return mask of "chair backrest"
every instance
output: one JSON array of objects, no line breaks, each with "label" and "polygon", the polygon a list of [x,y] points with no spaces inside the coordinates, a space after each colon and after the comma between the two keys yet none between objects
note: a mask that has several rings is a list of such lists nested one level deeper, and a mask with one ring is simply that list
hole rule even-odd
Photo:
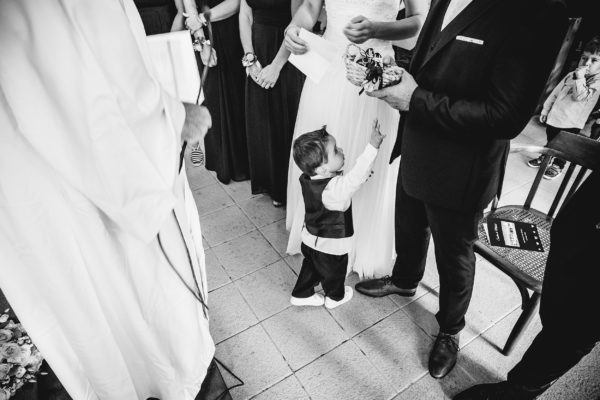
[{"label": "chair backrest", "polygon": [[[535,178],[524,205],[525,209],[530,207],[545,171],[553,156],[571,162],[567,170],[547,215],[549,219],[553,219],[558,210],[558,206],[561,202],[568,186],[570,187],[562,203],[563,204],[570,198],[580,185],[589,170],[600,170],[600,142],[581,135],[574,134],[566,131],[561,131],[552,141],[547,144],[546,155],[544,160]],[[580,169],[574,178],[575,169]]]}]

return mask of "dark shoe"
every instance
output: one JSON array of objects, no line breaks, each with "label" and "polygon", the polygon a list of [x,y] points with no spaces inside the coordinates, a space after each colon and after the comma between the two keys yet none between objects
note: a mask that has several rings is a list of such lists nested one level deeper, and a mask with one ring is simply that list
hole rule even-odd
[{"label": "dark shoe", "polygon": [[457,354],[459,350],[459,344],[458,335],[452,335],[440,332],[437,337],[429,358],[429,371],[431,376],[437,379],[443,378],[452,370],[456,363],[457,359]]},{"label": "dark shoe", "polygon": [[540,155],[539,157],[527,161],[527,165],[532,168],[539,168],[542,164],[543,163],[544,155]]},{"label": "dark shoe", "polygon": [[412,297],[416,292],[416,288],[400,288],[393,283],[390,276],[385,276],[382,278],[365,280],[360,282],[355,285],[355,288],[358,292],[371,297],[380,297],[392,294],[396,294],[407,297]]},{"label": "dark shoe", "polygon": [[552,180],[556,178],[562,174],[562,168],[556,165],[557,164],[553,164],[548,167],[544,173],[543,178],[545,179]]},{"label": "dark shoe", "polygon": [[476,385],[460,393],[454,397],[454,400],[534,400],[541,391],[529,392],[506,381],[497,383]]}]

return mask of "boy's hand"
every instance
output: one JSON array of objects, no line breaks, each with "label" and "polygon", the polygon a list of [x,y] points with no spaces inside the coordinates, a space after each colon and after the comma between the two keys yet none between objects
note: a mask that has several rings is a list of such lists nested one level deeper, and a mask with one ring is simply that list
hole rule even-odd
[{"label": "boy's hand", "polygon": [[545,124],[547,120],[547,114],[543,114],[544,113],[540,114],[540,115],[539,119],[542,124]]},{"label": "boy's hand", "polygon": [[575,71],[575,75],[576,79],[584,79],[589,70],[588,71],[588,67],[584,66],[579,68]]},{"label": "boy's hand", "polygon": [[379,123],[377,119],[376,118],[373,122],[370,140],[370,144],[378,150],[385,136],[380,131],[380,127]]}]

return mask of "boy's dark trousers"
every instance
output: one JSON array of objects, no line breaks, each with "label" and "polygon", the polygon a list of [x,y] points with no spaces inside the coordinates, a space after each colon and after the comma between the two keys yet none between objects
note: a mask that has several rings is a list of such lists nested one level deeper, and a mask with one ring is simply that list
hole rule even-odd
[{"label": "boy's dark trousers", "polygon": [[348,261],[348,254],[340,255],[334,255],[321,252],[314,249],[302,243],[301,248],[304,259],[296,284],[292,292],[292,296],[298,298],[307,298],[314,294],[314,287],[321,283],[323,289],[327,297],[333,300],[338,301],[344,298],[344,286]]},{"label": "boy's dark trousers", "polygon": [[[570,132],[576,134],[580,134],[580,129],[576,128],[557,128],[551,125],[547,125],[546,130],[547,138],[547,142],[551,141],[557,136],[560,131],[565,131]],[[553,160],[553,164],[562,169],[565,167],[566,161],[562,159],[556,158]]]}]

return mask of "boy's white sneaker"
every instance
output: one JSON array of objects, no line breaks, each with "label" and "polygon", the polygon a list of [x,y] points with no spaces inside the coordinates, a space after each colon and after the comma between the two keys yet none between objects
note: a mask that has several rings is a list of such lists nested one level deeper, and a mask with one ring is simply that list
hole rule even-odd
[{"label": "boy's white sneaker", "polygon": [[345,286],[345,291],[344,296],[341,300],[337,301],[333,300],[328,297],[325,298],[325,305],[328,309],[332,309],[337,307],[349,301],[350,301],[353,296],[353,289],[349,286]]},{"label": "boy's white sneaker", "polygon": [[299,298],[292,296],[290,300],[290,303],[295,306],[322,306],[325,302],[325,300],[323,296],[317,293],[316,293],[311,296],[306,298]]}]

